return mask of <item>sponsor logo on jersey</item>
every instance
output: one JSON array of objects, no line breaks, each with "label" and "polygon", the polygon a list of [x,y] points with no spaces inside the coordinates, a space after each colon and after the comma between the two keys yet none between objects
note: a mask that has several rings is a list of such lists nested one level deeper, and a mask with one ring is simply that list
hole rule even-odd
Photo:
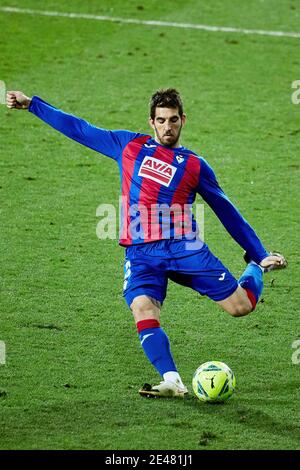
[{"label": "sponsor logo on jersey", "polygon": [[157,182],[167,187],[169,186],[176,172],[177,168],[167,163],[153,157],[147,156],[143,159],[138,175],[152,180]]}]

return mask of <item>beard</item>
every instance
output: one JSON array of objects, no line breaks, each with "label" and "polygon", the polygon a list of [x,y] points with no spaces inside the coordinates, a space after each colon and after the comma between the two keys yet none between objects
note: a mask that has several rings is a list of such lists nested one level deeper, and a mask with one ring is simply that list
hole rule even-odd
[{"label": "beard", "polygon": [[182,124],[179,129],[176,133],[174,132],[167,133],[165,134],[161,134],[159,133],[157,128],[155,126],[155,130],[156,136],[160,144],[161,144],[168,147],[172,147],[176,146],[176,145],[179,140],[181,132],[182,126]]}]

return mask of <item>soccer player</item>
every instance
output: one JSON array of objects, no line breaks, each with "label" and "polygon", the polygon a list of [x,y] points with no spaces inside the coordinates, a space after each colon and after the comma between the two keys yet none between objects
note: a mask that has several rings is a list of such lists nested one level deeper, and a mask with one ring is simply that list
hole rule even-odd
[{"label": "soccer player", "polygon": [[[176,89],[157,90],[151,98],[149,123],[154,132],[154,136],[119,130],[112,131],[98,128],[79,118],[59,110],[36,96],[30,98],[19,91],[7,92],[7,108],[26,109],[60,132],[80,143],[115,160],[118,164],[121,178],[122,208],[122,225],[120,231],[120,244],[126,248],[124,268],[124,297],[134,316],[141,345],[147,357],[163,379],[156,387],[146,384],[138,391],[144,397],[183,397],[187,392],[175,364],[167,335],[160,325],[160,312],[166,295],[168,279],[191,288],[215,301],[223,309],[234,317],[244,316],[254,310],[263,289],[263,272],[283,268],[288,264],[280,253],[268,253],[253,229],[219,186],[213,170],[205,159],[180,144],[181,129],[187,123],[180,95]],[[200,238],[198,227],[190,209],[198,192],[212,209],[235,241],[244,249],[247,267],[238,281]]]}]

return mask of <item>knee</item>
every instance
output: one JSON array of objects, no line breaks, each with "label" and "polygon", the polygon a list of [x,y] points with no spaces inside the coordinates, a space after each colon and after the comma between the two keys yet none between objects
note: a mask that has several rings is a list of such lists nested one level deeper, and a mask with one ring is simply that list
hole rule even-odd
[{"label": "knee", "polygon": [[229,314],[234,317],[239,317],[244,316],[250,313],[253,309],[254,305],[252,305],[251,301],[248,296],[246,291],[242,288],[239,285],[235,292],[230,296],[222,301],[219,301],[218,304]]},{"label": "knee", "polygon": [[239,317],[248,315],[253,309],[253,308],[250,302],[248,303],[249,302],[245,303],[238,303],[230,307],[231,308],[227,310],[230,315],[234,317]]},{"label": "knee", "polygon": [[136,322],[147,319],[154,319],[159,320],[160,310],[160,304],[148,297],[144,296],[137,296],[133,301],[130,307],[132,311],[134,318]]}]

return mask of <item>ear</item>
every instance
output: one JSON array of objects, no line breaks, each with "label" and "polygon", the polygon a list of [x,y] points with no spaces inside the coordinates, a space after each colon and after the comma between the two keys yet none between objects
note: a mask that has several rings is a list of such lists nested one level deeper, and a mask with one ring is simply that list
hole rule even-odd
[{"label": "ear", "polygon": [[186,122],[187,117],[185,113],[183,113],[181,118],[182,122],[183,127],[184,126]]},{"label": "ear", "polygon": [[149,119],[149,124],[152,129],[155,129],[154,125],[154,121],[150,116]]}]

